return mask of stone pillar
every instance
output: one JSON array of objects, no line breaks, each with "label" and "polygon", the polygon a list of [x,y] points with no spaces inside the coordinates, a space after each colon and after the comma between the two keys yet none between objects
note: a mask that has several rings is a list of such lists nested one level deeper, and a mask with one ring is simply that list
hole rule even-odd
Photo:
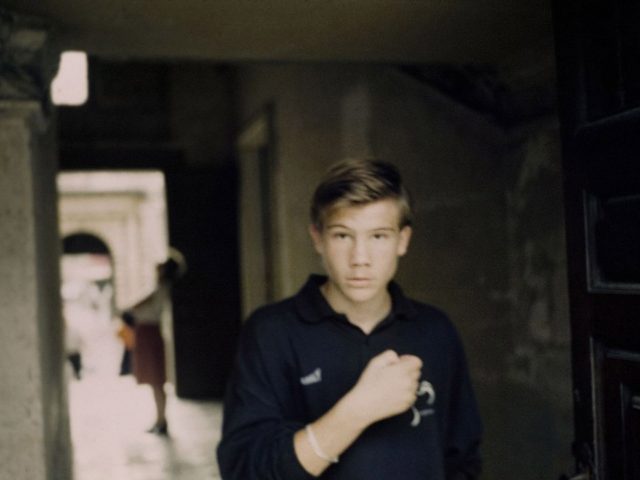
[{"label": "stone pillar", "polygon": [[56,169],[53,127],[47,117],[47,91],[52,69],[47,67],[48,58],[53,58],[47,51],[47,32],[40,20],[18,16],[0,8],[0,57],[3,63],[0,75],[0,463],[0,479],[62,480],[71,478],[71,448],[66,385],[64,373],[63,323],[61,318],[59,268],[60,251],[57,228]]}]

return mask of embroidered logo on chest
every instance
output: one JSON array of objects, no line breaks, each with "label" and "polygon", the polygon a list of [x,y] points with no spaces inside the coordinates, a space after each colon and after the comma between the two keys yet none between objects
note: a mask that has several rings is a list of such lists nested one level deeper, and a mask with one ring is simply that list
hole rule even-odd
[{"label": "embroidered logo on chest", "polygon": [[416,393],[418,397],[415,404],[411,408],[413,415],[411,426],[416,427],[420,424],[423,417],[432,415],[436,412],[432,405],[435,403],[436,395],[434,387],[429,381],[422,380],[419,385]]},{"label": "embroidered logo on chest", "polygon": [[300,380],[301,384],[307,386],[318,383],[322,381],[322,372],[321,368],[318,367],[311,373],[300,378]]}]

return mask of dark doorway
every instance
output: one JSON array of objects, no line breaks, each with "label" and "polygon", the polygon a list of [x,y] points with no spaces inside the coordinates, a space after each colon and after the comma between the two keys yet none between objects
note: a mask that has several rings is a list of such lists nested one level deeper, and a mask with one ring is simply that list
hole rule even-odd
[{"label": "dark doorway", "polygon": [[[222,397],[240,326],[240,304],[237,251],[237,184],[233,146],[233,93],[227,90],[233,75],[227,68],[213,65],[177,64],[156,62],[109,61],[93,57],[89,61],[89,100],[81,107],[62,107],[58,109],[60,169],[77,171],[90,170],[160,170],[166,179],[169,244],[182,252],[188,265],[187,274],[173,290],[173,308],[177,396],[185,398],[215,398]],[[191,77],[208,78],[203,90],[179,88],[174,83],[187,82]]]},{"label": "dark doorway", "polygon": [[108,255],[109,251],[107,245],[98,238],[93,235],[85,233],[78,233],[67,236],[63,240],[63,254],[75,254],[88,253]]}]

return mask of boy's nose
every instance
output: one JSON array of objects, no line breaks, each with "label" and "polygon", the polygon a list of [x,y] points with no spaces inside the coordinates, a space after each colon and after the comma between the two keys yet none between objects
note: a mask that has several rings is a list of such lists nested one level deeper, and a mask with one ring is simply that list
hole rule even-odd
[{"label": "boy's nose", "polygon": [[361,240],[355,240],[351,253],[351,264],[355,266],[369,265],[370,261],[370,257],[367,246],[365,242]]}]

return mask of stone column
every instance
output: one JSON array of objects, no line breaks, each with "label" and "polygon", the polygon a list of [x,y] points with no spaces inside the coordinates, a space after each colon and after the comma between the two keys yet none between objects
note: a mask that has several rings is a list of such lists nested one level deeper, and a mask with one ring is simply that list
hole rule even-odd
[{"label": "stone column", "polygon": [[18,16],[0,8],[0,58],[3,62],[0,74],[0,479],[62,480],[71,478],[71,448],[64,364],[63,331],[60,303],[59,260],[60,250],[57,229],[56,174],[57,170],[53,129],[47,114],[47,91],[52,68],[48,68],[47,32],[40,20]]}]

